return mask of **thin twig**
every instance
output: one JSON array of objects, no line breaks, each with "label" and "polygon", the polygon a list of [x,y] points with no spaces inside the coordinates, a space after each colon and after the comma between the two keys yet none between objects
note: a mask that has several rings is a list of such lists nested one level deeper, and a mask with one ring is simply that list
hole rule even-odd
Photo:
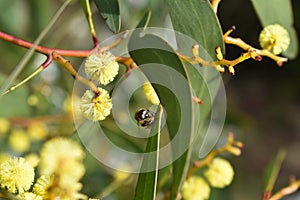
[{"label": "thin twig", "polygon": [[300,186],[300,180],[296,180],[298,181],[293,181],[287,186],[283,188],[272,196],[269,200],[278,200],[284,197],[285,196],[289,195],[293,193],[298,190],[298,189]]},{"label": "thin twig", "polygon": [[193,165],[189,170],[186,179],[196,172],[199,168],[209,165],[214,157],[225,152],[229,152],[237,156],[239,156],[241,153],[241,148],[243,148],[243,143],[239,141],[236,141],[235,142],[233,133],[229,133],[227,144],[225,146],[212,150],[204,159],[199,161],[195,161]]},{"label": "thin twig", "polygon": [[49,55],[43,64],[39,67],[32,73],[22,81],[17,84],[16,85],[11,87],[7,90],[1,94],[0,95],[1,96],[3,96],[13,91],[30,80],[35,76],[38,74],[48,66],[51,64],[52,60],[53,60],[52,55]]},{"label": "thin twig", "polygon": [[[15,80],[18,75],[19,75],[26,64],[32,56],[34,52],[35,47],[37,46],[49,31],[54,24],[57,20],[64,10],[68,5],[71,1],[72,0],[66,0],[63,4],[58,10],[48,24],[42,31],[34,42],[29,48],[30,48],[30,50],[26,52],[26,53],[21,60],[17,65],[13,71],[6,80],[6,82],[2,85],[0,89],[0,93],[1,93],[7,90],[12,82]],[[3,34],[2,35],[0,31],[0,39]]]}]

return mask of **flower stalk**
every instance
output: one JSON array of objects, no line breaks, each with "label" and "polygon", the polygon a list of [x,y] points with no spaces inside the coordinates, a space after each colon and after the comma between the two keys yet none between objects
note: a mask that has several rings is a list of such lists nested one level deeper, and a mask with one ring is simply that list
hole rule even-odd
[{"label": "flower stalk", "polygon": [[199,54],[199,45],[193,45],[192,48],[193,57],[186,56],[181,54],[182,53],[177,53],[179,57],[183,60],[188,62],[192,64],[198,64],[202,66],[205,66],[214,67],[220,72],[225,72],[225,69],[221,66],[223,66],[227,67],[230,73],[230,74],[234,75],[235,73],[234,66],[246,60],[251,58],[257,61],[261,61],[263,56],[268,57],[276,62],[278,66],[282,66],[284,62],[286,62],[289,60],[287,58],[278,56],[274,54],[274,53],[267,49],[258,49],[253,47],[242,40],[242,39],[238,38],[234,38],[229,36],[232,31],[236,29],[235,28],[234,26],[226,32],[223,36],[223,39],[226,44],[231,44],[237,46],[246,51],[246,52],[242,54],[237,58],[232,60],[228,60],[224,58],[222,53],[220,47],[216,47],[215,52],[216,50],[216,54],[217,60],[215,61],[207,61],[202,58]]},{"label": "flower stalk", "polygon": [[216,14],[218,9],[219,4],[221,1],[222,0],[211,0],[211,4],[213,9]]},{"label": "flower stalk", "polygon": [[292,176],[290,184],[287,186],[283,188],[277,192],[267,200],[277,200],[281,199],[285,196],[289,195],[295,192],[299,189],[300,185],[300,180],[295,180],[294,176],[293,178]]},{"label": "flower stalk", "polygon": [[279,67],[281,67],[283,64],[283,62],[287,62],[288,60],[287,58],[283,57],[282,57],[275,55],[268,50],[264,49],[261,50],[257,49],[246,43],[241,39],[239,38],[234,38],[229,36],[225,36],[227,37],[224,37],[224,42],[227,44],[232,44],[237,46],[249,52],[255,52],[255,54],[259,56],[263,56],[268,57],[276,62]]},{"label": "flower stalk", "polygon": [[238,156],[241,154],[241,150],[243,147],[244,146],[242,142],[238,141],[235,141],[233,133],[229,133],[227,143],[225,146],[212,150],[203,160],[195,161],[193,165],[190,169],[187,175],[187,178],[194,174],[199,168],[206,166],[208,166],[214,158],[218,155],[223,153],[228,152],[234,155]]}]

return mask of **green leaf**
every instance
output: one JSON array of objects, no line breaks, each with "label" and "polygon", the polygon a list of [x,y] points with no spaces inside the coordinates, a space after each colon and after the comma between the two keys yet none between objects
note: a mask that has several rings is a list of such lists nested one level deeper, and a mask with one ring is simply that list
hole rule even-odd
[{"label": "green leaf", "polygon": [[167,0],[170,15],[174,29],[191,37],[197,41],[208,53],[216,61],[215,48],[219,46],[224,53],[225,51],[224,44],[222,35],[222,31],[218,20],[208,0],[202,1],[204,0]]},{"label": "green leaf", "polygon": [[264,27],[271,24],[279,24],[287,29],[288,32],[291,40],[290,39],[290,44],[287,50],[282,53],[284,55],[291,59],[293,59],[297,56],[298,52],[298,40],[296,31],[293,25],[294,23],[293,19],[293,15],[291,1],[289,0],[251,0],[251,1],[258,16],[262,25]]},{"label": "green leaf", "polygon": [[147,11],[149,12],[146,12],[142,19],[140,21],[136,28],[146,28],[147,27],[151,17],[151,11]]},{"label": "green leaf", "polygon": [[[216,143],[222,131],[226,115],[226,96],[222,77],[219,72],[215,69],[210,67],[201,67],[193,66],[189,63],[184,62],[184,64],[188,70],[188,74],[195,96],[202,100],[204,103],[196,106],[200,114],[197,126],[196,137],[197,138],[193,145],[194,147],[193,151],[193,155],[198,159],[203,157],[207,155],[212,149]],[[211,122],[213,126],[209,126]]]},{"label": "green leaf", "polygon": [[[224,44],[221,27],[217,18],[208,1],[190,0],[183,1],[179,0],[167,0],[170,15],[174,29],[179,32],[191,37],[200,47],[200,56],[207,60],[216,60],[215,49],[217,46],[221,47],[223,53],[224,51]],[[208,145],[208,149],[214,145],[215,141],[204,141],[205,135],[200,135],[200,131],[206,132],[202,130],[205,121],[211,109],[212,103],[218,91],[221,81],[220,75],[216,70],[209,67],[195,67],[188,63],[184,63],[184,65],[187,70],[187,75],[193,89],[195,96],[204,101],[204,104],[196,106],[200,114],[200,119],[196,125],[197,131],[195,136],[199,136],[194,146],[200,148],[203,143]],[[175,199],[178,194],[185,179],[185,177],[180,177],[181,174],[174,173],[174,180],[171,198]],[[177,37],[179,52],[187,52],[192,50],[192,43],[189,47],[181,41],[180,37]],[[174,167],[174,171],[183,167],[179,164],[175,163]]]},{"label": "green leaf", "polygon": [[138,178],[135,196],[134,200],[141,200],[139,199],[148,200],[155,200],[155,197],[157,184],[158,168],[157,169],[159,158],[159,151],[160,129],[160,124],[162,117],[162,109],[160,106],[157,110],[156,115],[156,119],[151,130],[150,134],[155,134],[155,135],[148,139],[147,147],[146,148],[145,152],[148,152],[157,151],[156,158],[156,163],[153,163],[153,158],[148,156],[149,157],[145,157],[142,164],[142,168],[151,168],[155,167],[156,170],[149,172],[144,173],[140,173]]},{"label": "green leaf", "polygon": [[82,8],[86,16],[86,18],[89,14],[87,3],[87,1],[85,0],[81,0],[81,2]]},{"label": "green leaf", "polygon": [[94,0],[99,12],[104,19],[105,19],[107,24],[111,31],[112,31],[115,33],[119,32],[120,31],[121,23],[121,18],[120,13],[119,4],[118,0]]},{"label": "green leaf", "polygon": [[[187,74],[184,66],[174,50],[165,41],[158,37],[153,35],[147,34],[140,38],[140,31],[135,31],[131,36],[129,44],[130,55],[139,66],[151,83],[154,83],[153,86],[163,106],[167,113],[167,118],[166,122],[168,127],[169,133],[171,139],[172,155],[172,159],[176,160],[173,164],[173,184],[172,189],[176,195],[186,175],[185,174],[189,164],[190,153],[190,149],[189,147],[193,138],[195,121],[194,114],[194,108],[191,91]],[[180,77],[176,77],[179,73]],[[185,83],[182,79],[186,81]]]},{"label": "green leaf", "polygon": [[270,162],[266,172],[266,185],[265,192],[272,192],[273,189],[276,181],[278,177],[280,169],[282,165],[283,161],[286,156],[286,149],[280,148],[275,158]]}]

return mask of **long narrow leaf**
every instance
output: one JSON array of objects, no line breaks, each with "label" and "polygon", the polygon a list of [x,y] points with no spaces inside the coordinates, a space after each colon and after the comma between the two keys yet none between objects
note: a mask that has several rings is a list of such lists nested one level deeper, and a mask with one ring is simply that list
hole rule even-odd
[{"label": "long narrow leaf", "polygon": [[273,189],[276,181],[278,177],[280,169],[282,165],[282,163],[286,155],[286,149],[280,148],[275,158],[270,162],[267,173],[266,181],[266,185],[265,192],[272,192]]},{"label": "long narrow leaf", "polygon": [[162,117],[162,109],[160,106],[156,113],[156,117],[154,118],[158,119],[155,121],[150,134],[155,134],[155,135],[148,139],[147,147],[146,148],[146,152],[156,151],[156,159],[154,159],[157,163],[153,163],[153,158],[151,157],[146,157],[146,159],[144,159],[142,164],[142,168],[147,168],[151,167],[152,168],[154,164],[155,166],[155,170],[150,172],[142,173],[139,174],[139,176],[136,189],[135,198],[133,199],[138,200],[142,199],[145,200],[155,200],[158,173],[159,169],[158,170],[159,158],[159,150],[160,132],[160,128]]},{"label": "long narrow leaf", "polygon": [[[179,32],[191,37],[204,51],[200,56],[211,61],[216,59],[215,52],[215,48],[219,46],[224,53],[224,45],[221,28],[217,18],[209,2],[210,1],[188,0],[183,1],[181,0],[168,0],[167,2],[170,15],[174,29]],[[203,67],[198,69],[186,62],[185,65],[188,77],[191,83],[196,96],[204,101],[203,105],[198,106],[201,115],[197,125],[197,134],[199,135],[206,118],[208,115],[214,98],[218,90],[220,82],[219,73],[207,67]],[[171,199],[176,199],[185,178],[183,173],[178,173],[188,166],[188,158],[185,164],[182,159],[174,163],[174,177],[172,189]],[[203,139],[205,136],[201,135],[200,140],[195,144],[203,145]],[[179,50],[182,45],[178,42]],[[192,43],[190,47],[190,51],[192,47]],[[213,87],[213,91],[208,91],[212,89]],[[209,146],[211,149],[212,145]]]},{"label": "long narrow leaf", "polygon": [[[173,187],[177,191],[182,181],[179,177],[185,177],[185,174],[188,166],[190,151],[189,147],[194,133],[194,110],[192,100],[191,90],[184,66],[174,50],[163,40],[156,36],[147,34],[141,38],[138,31],[132,35],[129,44],[130,55],[140,67],[151,83],[152,82],[162,82],[153,85],[167,114],[167,124],[171,140],[172,155],[170,164],[175,161],[173,164],[181,167],[174,167],[174,177],[178,177],[174,179],[175,183]],[[176,74],[180,74],[184,80],[179,80]],[[175,72],[173,76],[171,72]]]},{"label": "long narrow leaf", "polygon": [[174,29],[191,37],[197,41],[208,53],[213,59],[216,59],[215,48],[220,46],[224,53],[224,44],[222,36],[222,31],[218,20],[208,0],[201,1],[197,0],[184,0],[186,1],[178,0],[167,0],[170,15]]},{"label": "long narrow leaf", "polygon": [[118,0],[94,0],[101,16],[105,19],[107,24],[111,31],[112,31],[115,33],[119,32],[120,30],[121,24],[121,20],[120,13],[119,4]]}]

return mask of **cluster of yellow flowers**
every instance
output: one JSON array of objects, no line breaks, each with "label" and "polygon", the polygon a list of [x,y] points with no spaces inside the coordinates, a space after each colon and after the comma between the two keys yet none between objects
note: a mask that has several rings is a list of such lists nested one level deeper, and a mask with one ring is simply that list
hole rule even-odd
[{"label": "cluster of yellow flowers", "polygon": [[31,124],[26,128],[15,127],[11,126],[9,120],[8,120],[4,118],[0,118],[0,138],[5,139],[3,140],[7,139],[10,149],[14,152],[18,154],[23,154],[27,152],[30,148],[32,142],[36,142],[41,141],[47,138],[49,134],[47,126],[43,123],[37,122]]},{"label": "cluster of yellow flowers", "polygon": [[34,190],[41,196],[46,193],[47,197],[51,196],[50,200],[51,199],[55,199],[57,196],[63,199],[83,199],[85,196],[79,193],[82,187],[82,185],[79,181],[85,173],[85,169],[82,161],[84,157],[84,153],[80,145],[69,139],[63,138],[55,138],[46,142],[41,150],[40,155],[41,157],[39,166],[41,174],[45,176],[41,178],[43,183],[48,182],[46,189],[40,186],[38,190]]},{"label": "cluster of yellow flowers", "polygon": [[[8,157],[0,159],[0,187],[7,190],[10,193],[16,195],[16,197],[22,200],[32,200],[55,199],[88,199],[88,197],[80,192],[82,188],[82,184],[79,182],[86,171],[82,162],[84,157],[84,153],[80,145],[72,140],[62,137],[58,137],[47,141],[42,147],[39,158],[37,155],[33,154],[26,157]],[[35,167],[39,167],[40,177],[35,182]]]},{"label": "cluster of yellow flowers", "polygon": [[[107,51],[107,52],[96,53],[89,56],[85,63],[85,72],[88,76],[90,80],[95,81],[99,84],[106,85],[113,81],[117,74],[119,70],[119,66],[114,55]],[[81,98],[81,102],[80,109],[84,117],[90,120],[94,121],[98,121],[103,120],[110,114],[112,107],[112,101],[109,95],[108,91],[100,87],[97,87],[99,94],[94,91],[90,90],[85,91],[85,92]],[[158,105],[160,102],[158,97],[154,89],[150,83],[146,82],[143,86],[145,97],[153,104]]]},{"label": "cluster of yellow flowers", "polygon": [[203,176],[204,174],[205,179],[198,175],[194,175],[188,178],[185,182],[182,189],[182,195],[184,200],[205,200],[209,198],[210,194],[210,186],[216,188],[223,188],[231,184],[232,181],[234,176],[234,171],[231,165],[227,160],[217,157],[212,160],[212,161],[208,166],[208,167],[204,172]]},{"label": "cluster of yellow flowers", "polygon": [[[85,63],[85,71],[86,73],[92,81],[96,80],[99,84],[106,85],[114,80],[115,76],[117,75],[119,70],[119,66],[114,55],[109,52],[100,52],[102,53],[97,53],[90,55],[87,59]],[[84,117],[90,120],[95,121],[103,120],[110,114],[112,107],[112,101],[109,95],[108,91],[98,86],[99,94],[96,94],[95,91],[89,90],[86,91],[81,98],[82,103],[80,107]]]}]

